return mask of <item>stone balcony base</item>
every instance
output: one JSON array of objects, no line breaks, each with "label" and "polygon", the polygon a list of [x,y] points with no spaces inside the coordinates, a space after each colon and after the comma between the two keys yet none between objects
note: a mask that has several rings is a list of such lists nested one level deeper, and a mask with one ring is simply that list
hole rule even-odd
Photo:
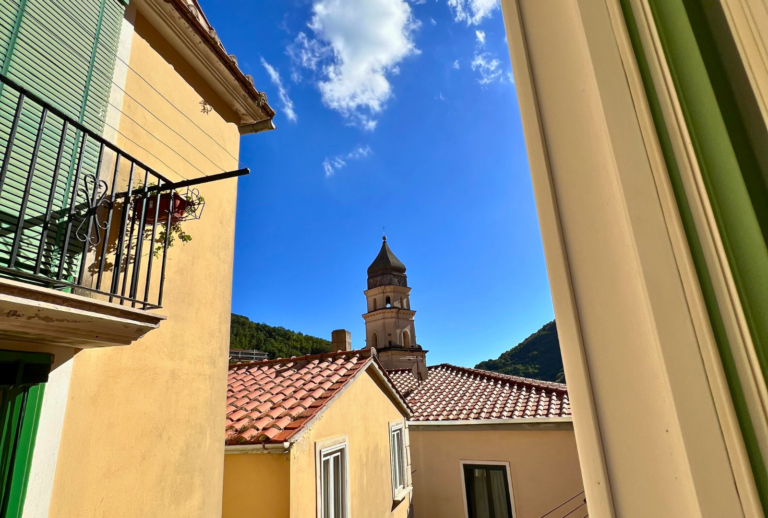
[{"label": "stone balcony base", "polygon": [[166,317],[153,313],[99,300],[0,278],[0,340],[28,341],[41,345],[56,345],[82,348],[129,345],[158,327]]}]

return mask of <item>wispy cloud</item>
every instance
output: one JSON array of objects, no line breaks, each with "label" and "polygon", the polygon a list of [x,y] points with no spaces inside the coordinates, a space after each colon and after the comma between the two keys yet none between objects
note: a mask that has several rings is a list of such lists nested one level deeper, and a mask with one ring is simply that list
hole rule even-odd
[{"label": "wispy cloud", "polygon": [[430,23],[434,26],[438,25],[437,24],[436,20],[433,19],[435,18],[430,18]]},{"label": "wispy cloud", "polygon": [[499,7],[499,0],[448,0],[448,3],[454,15],[454,19],[458,22],[464,21],[469,25],[479,25],[483,19],[492,15],[493,11]]},{"label": "wispy cloud", "polygon": [[263,66],[266,70],[272,82],[277,88],[283,111],[286,117],[291,121],[296,122],[297,120],[297,116],[294,110],[293,103],[289,96],[287,91],[282,82],[279,72],[262,57],[261,62]]},{"label": "wispy cloud", "polygon": [[486,35],[484,31],[480,30],[476,30],[475,32],[478,45],[480,46],[484,46],[485,44],[486,39]]},{"label": "wispy cloud", "polygon": [[502,74],[502,70],[500,68],[501,63],[498,59],[491,57],[490,53],[487,52],[483,53],[475,53],[471,65],[472,70],[479,74],[478,82],[482,85],[486,85],[500,78]]},{"label": "wispy cloud", "polygon": [[345,155],[339,155],[332,157],[326,157],[322,164],[326,177],[330,177],[334,175],[336,171],[340,170],[347,165],[347,160],[358,160],[368,157],[372,152],[371,148],[367,145],[357,147]]},{"label": "wispy cloud", "polygon": [[312,30],[313,37],[301,32],[287,51],[297,65],[312,71],[324,104],[329,108],[338,111],[349,123],[367,130],[373,130],[377,122],[376,116],[381,113],[392,94],[392,88],[388,78],[399,73],[399,63],[408,56],[419,53],[412,36],[420,24],[413,16],[410,5],[404,0],[314,0],[313,15],[308,26]]},{"label": "wispy cloud", "polygon": [[451,67],[458,70],[460,68],[460,64],[458,59],[457,60],[456,59]]}]

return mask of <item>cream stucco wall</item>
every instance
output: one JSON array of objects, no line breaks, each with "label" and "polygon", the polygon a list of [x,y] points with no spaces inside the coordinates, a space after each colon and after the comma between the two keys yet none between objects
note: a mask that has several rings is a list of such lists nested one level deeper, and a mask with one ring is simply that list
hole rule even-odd
[{"label": "cream stucco wall", "polygon": [[260,516],[272,518],[289,518],[290,464],[289,454],[275,454],[261,453],[259,454],[231,454],[225,456],[223,503],[222,518],[242,518]]},{"label": "cream stucco wall", "polygon": [[362,375],[336,400],[291,449],[291,505],[290,518],[314,517],[316,513],[316,489],[315,446],[317,442],[341,436],[347,437],[351,515],[357,518],[406,518],[411,497],[406,498],[393,509],[389,439],[389,422],[405,418],[367,372]]},{"label": "cream stucco wall", "polygon": [[537,518],[583,490],[575,438],[572,430],[513,430],[483,430],[480,426],[464,427],[459,431],[440,430],[434,431],[416,430],[412,425],[410,434],[414,491],[414,516],[418,518],[466,518],[461,461],[493,461],[509,463],[515,518]]},{"label": "cream stucco wall", "polygon": [[[74,362],[49,514],[50,518],[117,517],[213,517],[221,515],[222,497],[225,393],[233,258],[236,180],[226,180],[199,187],[207,202],[202,220],[185,223],[185,230],[194,237],[190,244],[177,244],[170,250],[162,313],[169,318],[157,329],[129,347],[82,351]],[[202,80],[138,13],[136,19],[126,83],[120,131],[137,144],[118,134],[118,145],[174,179],[163,167],[161,160],[186,179],[202,175],[179,157],[179,153],[206,173],[220,172],[167,128],[167,124],[224,168],[235,170],[239,141],[235,118]],[[202,115],[200,100],[204,98],[218,111]]]}]

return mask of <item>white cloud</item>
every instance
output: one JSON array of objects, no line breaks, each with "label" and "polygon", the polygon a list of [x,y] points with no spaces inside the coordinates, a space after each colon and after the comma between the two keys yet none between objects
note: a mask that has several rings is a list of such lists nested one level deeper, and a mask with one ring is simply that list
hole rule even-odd
[{"label": "white cloud", "polygon": [[466,21],[467,25],[477,25],[485,18],[491,16],[493,12],[499,5],[498,0],[448,0],[448,4],[453,12],[456,21]]},{"label": "white cloud", "polygon": [[475,32],[477,40],[479,46],[484,46],[485,44],[486,36],[485,32],[481,30],[480,30],[475,31]]},{"label": "white cloud", "polygon": [[475,52],[471,65],[472,70],[478,72],[480,76],[478,82],[482,85],[486,85],[500,78],[502,73],[500,69],[500,61],[493,57],[487,52],[480,54]]},{"label": "white cloud", "polygon": [[273,84],[277,87],[279,96],[284,113],[289,120],[294,122],[297,120],[297,116],[294,110],[293,103],[289,96],[287,91],[283,85],[279,72],[273,67],[262,57],[261,62],[270,77]]},{"label": "white cloud", "polygon": [[430,21],[433,26],[436,26],[437,24],[437,22],[433,19],[435,18],[430,18]]},{"label": "white cloud", "polygon": [[341,169],[347,165],[346,160],[356,160],[368,157],[372,152],[371,148],[367,145],[363,146],[359,146],[345,155],[338,155],[334,157],[326,157],[322,164],[326,177],[334,176],[335,172]]},{"label": "white cloud", "polygon": [[460,64],[458,59],[456,60],[455,60],[452,66],[454,69],[458,69],[460,68]]},{"label": "white cloud", "polygon": [[443,92],[439,92],[438,100],[443,101],[443,102],[447,101],[447,98],[444,97],[442,93]]},{"label": "white cloud", "polygon": [[404,0],[314,0],[313,15],[308,25],[315,38],[311,38],[301,32],[287,51],[297,64],[315,72],[317,83],[324,104],[342,114],[349,123],[373,131],[377,122],[375,118],[384,108],[387,101],[392,96],[392,88],[388,78],[399,73],[398,64],[407,56],[420,53],[413,42],[413,34],[420,24],[413,16],[410,5]]}]

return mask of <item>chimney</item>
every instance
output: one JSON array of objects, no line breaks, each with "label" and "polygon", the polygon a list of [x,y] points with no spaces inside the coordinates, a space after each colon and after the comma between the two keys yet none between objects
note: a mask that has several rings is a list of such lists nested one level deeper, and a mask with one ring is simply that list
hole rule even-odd
[{"label": "chimney", "polygon": [[351,335],[350,331],[345,330],[336,330],[332,331],[332,349],[334,352],[339,351],[348,351],[352,350],[351,343]]}]

